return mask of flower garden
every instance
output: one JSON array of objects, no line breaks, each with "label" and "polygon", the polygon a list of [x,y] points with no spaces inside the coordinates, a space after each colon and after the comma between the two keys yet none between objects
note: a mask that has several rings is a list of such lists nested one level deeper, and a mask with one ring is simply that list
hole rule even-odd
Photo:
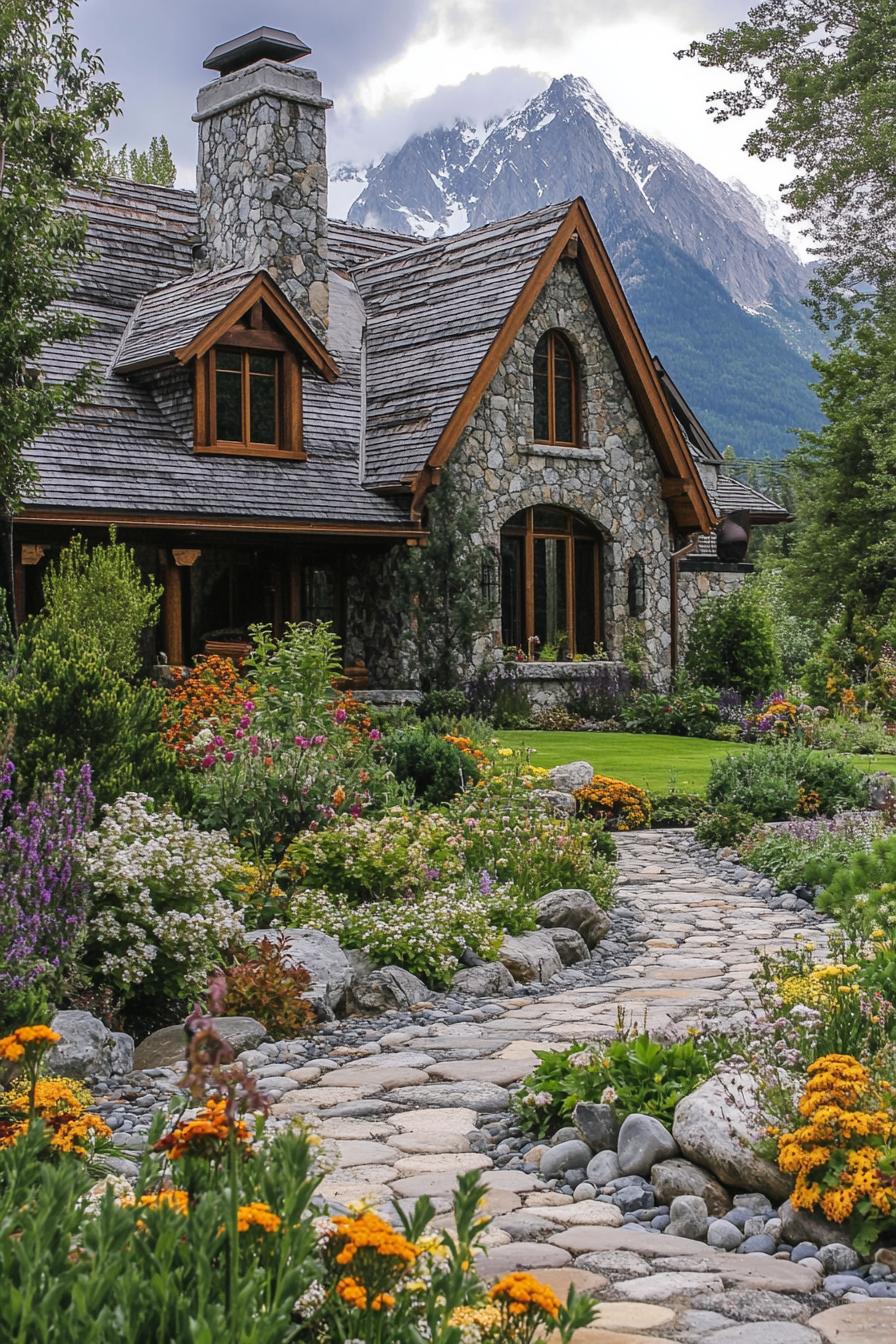
[{"label": "flower garden", "polygon": [[[628,1018],[601,1042],[583,1038],[544,1049],[514,1077],[503,1120],[516,1170],[545,1183],[560,1202],[612,1206],[613,1218],[704,1240],[710,1248],[783,1254],[844,1243],[860,1265],[896,1244],[896,805],[888,777],[864,770],[840,726],[862,722],[875,751],[890,739],[884,709],[854,712],[842,686],[836,713],[778,693],[750,706],[724,691],[635,692],[625,712],[639,732],[676,718],[753,746],[714,759],[704,794],[649,791],[578,761],[548,771],[502,741],[457,692],[429,696],[418,709],[375,711],[341,686],[337,642],[328,627],[289,626],[279,641],[259,625],[242,666],[209,656],[155,684],[141,674],[138,643],[158,601],[127,549],[116,542],[64,558],[43,613],[30,621],[9,654],[0,696],[7,733],[0,792],[0,1256],[13,1301],[0,1340],[220,1339],[521,1344],[548,1337],[567,1344],[595,1315],[594,1295],[560,1294],[521,1267],[481,1280],[474,1268],[491,1236],[476,1168],[461,1169],[450,1209],[427,1199],[355,1205],[323,1197],[329,1160],[312,1124],[282,1121],[276,1084],[296,1091],[282,1071],[255,1077],[259,1041],[273,1049],[271,1070],[341,1023],[383,1012],[409,1019],[444,999],[457,1026],[556,989],[597,986],[636,952],[614,941],[615,850],[642,831],[679,837],[711,872],[740,874],[761,908],[826,922],[818,947],[807,937],[760,957],[747,1011],[709,1013],[664,1033]],[[750,1131],[740,1182],[724,1163],[699,1165],[685,1137],[689,1105],[719,1087]],[[135,1040],[139,1069],[173,1079],[134,1162],[109,1121],[108,1090],[133,1074]],[[789,1227],[771,1206],[749,1234],[729,1206],[738,1188],[761,1202],[789,1194]],[[657,1184],[652,1167],[670,1157],[703,1175],[678,1189]],[[625,1127],[653,1134],[652,1161],[625,1159]],[[77,1021],[93,1037],[80,1058],[65,1031]],[[886,649],[878,662],[880,705],[888,704]],[[729,1212],[709,1209],[709,1181],[718,1184]],[[229,1044],[228,1031],[249,1025],[253,1044]],[[175,1038],[174,1057],[145,1052]]]}]

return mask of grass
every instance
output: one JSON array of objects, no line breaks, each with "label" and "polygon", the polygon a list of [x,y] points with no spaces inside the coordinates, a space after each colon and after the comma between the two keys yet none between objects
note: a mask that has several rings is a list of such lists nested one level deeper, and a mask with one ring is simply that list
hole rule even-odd
[{"label": "grass", "polygon": [[[654,734],[566,732],[519,730],[495,733],[502,745],[520,749],[531,749],[533,763],[547,768],[577,760],[587,760],[598,773],[621,779],[655,792],[667,792],[673,779],[680,792],[705,793],[712,761],[719,756],[766,749],[752,744],[718,742],[713,740]],[[853,756],[851,760],[868,773],[881,770],[892,772],[896,766],[896,756]]]}]

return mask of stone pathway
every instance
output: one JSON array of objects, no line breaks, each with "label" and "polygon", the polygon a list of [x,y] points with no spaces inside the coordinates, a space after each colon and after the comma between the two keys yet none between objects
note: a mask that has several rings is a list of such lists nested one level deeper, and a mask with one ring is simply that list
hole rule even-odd
[{"label": "stone pathway", "polygon": [[[848,1292],[841,1302],[824,1290],[821,1262],[792,1263],[786,1250],[778,1255],[725,1253],[698,1242],[626,1224],[618,1207],[595,1198],[579,1200],[544,1185],[522,1151],[502,1167],[501,1136],[511,1132],[510,1091],[535,1065],[534,1049],[611,1036],[620,1013],[658,1034],[680,1033],[709,1013],[735,1018],[750,1008],[757,951],[786,946],[807,929],[801,914],[773,908],[750,893],[756,876],[724,874],[695,848],[687,832],[642,832],[620,835],[616,922],[631,930],[628,964],[608,968],[604,981],[485,1005],[446,1022],[427,1012],[419,1022],[387,1014],[329,1052],[322,1034],[301,1046],[302,1063],[289,1051],[293,1044],[260,1047],[248,1061],[277,1098],[272,1114],[283,1121],[304,1116],[324,1138],[333,1169],[323,1182],[322,1195],[341,1204],[361,1199],[379,1206],[429,1195],[443,1223],[450,1219],[450,1198],[458,1173],[477,1169],[488,1188],[487,1208],[494,1217],[480,1269],[484,1276],[530,1268],[564,1294],[569,1283],[594,1292],[603,1303],[595,1326],[579,1334],[576,1344],[631,1344],[648,1339],[686,1344],[848,1344],[896,1341],[896,1302]],[[824,928],[807,931],[820,950]]]}]

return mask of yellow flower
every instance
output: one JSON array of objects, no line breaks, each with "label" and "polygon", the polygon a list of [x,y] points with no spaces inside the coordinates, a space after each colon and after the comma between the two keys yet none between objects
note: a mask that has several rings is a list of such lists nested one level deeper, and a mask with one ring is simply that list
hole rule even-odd
[{"label": "yellow flower", "polygon": [[261,1202],[253,1202],[246,1205],[240,1206],[237,1212],[237,1231],[241,1233],[247,1231],[252,1227],[257,1227],[266,1233],[273,1233],[279,1230],[282,1221],[279,1215],[273,1212],[267,1203]]}]

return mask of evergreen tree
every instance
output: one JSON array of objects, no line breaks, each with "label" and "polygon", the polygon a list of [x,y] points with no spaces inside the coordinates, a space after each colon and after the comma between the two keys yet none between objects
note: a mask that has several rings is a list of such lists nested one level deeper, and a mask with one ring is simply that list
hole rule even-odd
[{"label": "evergreen tree", "polygon": [[82,339],[91,326],[87,317],[64,307],[73,287],[73,275],[87,254],[87,218],[75,211],[62,209],[70,185],[99,186],[95,138],[106,130],[121,98],[115,85],[103,80],[100,56],[78,48],[72,22],[77,0],[0,0],[0,514],[3,538],[0,572],[11,614],[11,518],[24,492],[34,486],[34,470],[25,457],[26,448],[84,399],[95,374],[89,363],[68,380],[44,381],[38,370],[45,345]]}]

